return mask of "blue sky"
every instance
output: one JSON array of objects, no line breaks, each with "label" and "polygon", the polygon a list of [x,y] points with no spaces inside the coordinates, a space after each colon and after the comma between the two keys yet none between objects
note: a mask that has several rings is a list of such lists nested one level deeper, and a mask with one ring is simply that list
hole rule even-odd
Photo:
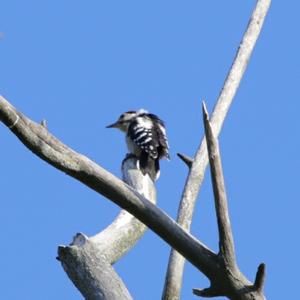
[{"label": "blue sky", "polygon": [[[251,14],[255,1],[156,1],[2,1],[0,13],[0,92],[20,110],[36,121],[47,118],[49,130],[68,145],[91,158],[120,177],[120,163],[126,151],[123,136],[118,131],[104,129],[124,111],[143,108],[157,114],[166,121],[171,149],[171,162],[162,162],[161,177],[157,184],[159,206],[174,218],[188,170],[176,156],[177,151],[193,156],[203,134],[201,101],[204,97],[211,112]],[[292,253],[299,250],[299,172],[300,160],[298,87],[299,83],[299,4],[295,1],[274,1],[262,33],[222,131],[220,141],[232,223],[239,266],[248,278],[253,280],[259,262],[267,264],[266,294],[269,299],[295,299],[293,287],[298,286],[299,261]],[[1,233],[0,264],[1,299],[82,299],[55,259],[58,245],[69,243],[76,232],[93,235],[110,223],[119,210],[114,204],[32,155],[2,124],[0,130],[0,153],[1,177],[0,223]],[[149,231],[129,254],[115,265],[135,299],[160,299],[170,247]],[[208,172],[198,200],[192,228],[192,233],[213,249],[217,249],[217,230],[209,174]],[[182,299],[193,299],[191,288],[208,286],[208,280],[188,263],[185,270]]]}]

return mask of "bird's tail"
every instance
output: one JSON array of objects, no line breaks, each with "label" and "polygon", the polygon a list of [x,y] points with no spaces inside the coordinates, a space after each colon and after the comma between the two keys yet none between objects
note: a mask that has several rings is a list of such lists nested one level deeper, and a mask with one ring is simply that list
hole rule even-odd
[{"label": "bird's tail", "polygon": [[159,159],[159,158],[153,159],[148,153],[144,152],[143,152],[140,157],[140,162],[139,160],[140,168],[140,169],[144,175],[148,174],[153,181],[156,181],[158,178],[160,174]]}]

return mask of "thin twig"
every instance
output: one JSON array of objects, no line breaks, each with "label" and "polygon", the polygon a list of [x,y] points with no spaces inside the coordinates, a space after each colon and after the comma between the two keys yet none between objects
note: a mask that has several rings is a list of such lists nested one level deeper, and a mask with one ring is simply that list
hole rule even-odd
[{"label": "thin twig", "polygon": [[[271,4],[271,0],[258,0],[245,33],[242,40],[231,68],[228,74],[212,114],[211,122],[216,138],[219,134],[224,120],[238,88],[251,56],[253,50],[260,33],[267,13]],[[184,229],[189,230],[192,220],[193,213],[197,197],[198,196],[208,162],[205,137],[203,138],[196,154],[187,179],[178,211],[177,221]],[[180,299],[183,272],[185,260],[179,253],[172,249],[170,255],[163,296],[163,300],[175,300]]]},{"label": "thin twig", "polygon": [[193,159],[186,155],[179,153],[177,153],[177,156],[190,168],[191,168],[193,161]]}]

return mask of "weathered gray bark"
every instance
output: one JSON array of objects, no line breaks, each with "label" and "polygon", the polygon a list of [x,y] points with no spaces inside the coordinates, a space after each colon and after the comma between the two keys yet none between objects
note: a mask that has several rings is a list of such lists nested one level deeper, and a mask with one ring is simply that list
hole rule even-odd
[{"label": "weathered gray bark", "polygon": [[[129,251],[142,236],[147,228],[145,225],[125,210],[122,210],[113,223],[100,233],[90,238],[91,241],[94,242],[99,252],[103,256],[112,264],[119,260],[123,255]],[[136,190],[139,194],[143,196],[151,202],[156,204],[156,190],[153,182],[148,175],[144,176],[136,166],[136,159],[133,157],[127,157],[122,164],[122,171],[123,181]]]},{"label": "weathered gray bark", "polygon": [[[211,280],[211,288],[203,290],[195,290],[196,294],[203,296],[211,296],[224,295],[231,299],[250,300],[264,300],[262,290],[264,267],[260,267],[254,285],[237,270],[233,272],[228,268],[221,252],[217,254],[213,252],[202,243],[182,228],[171,218],[135,190],[86,157],[72,150],[50,134],[44,126],[35,123],[16,110],[11,104],[0,96],[0,119],[30,150],[53,166],[85,184],[92,189],[106,197],[132,214],[155,232],[170,245],[179,252]],[[73,247],[59,247],[59,255],[64,267],[67,263],[71,273],[75,270],[74,278],[76,286],[81,290],[86,288],[85,284],[89,284],[91,274],[100,277],[92,277],[92,291],[87,299],[114,299],[115,295],[110,292],[106,295],[92,293],[96,290],[103,292],[102,284],[107,284],[107,278],[100,278],[113,271],[105,260],[102,265],[104,270],[90,270],[89,267],[103,259],[94,248],[95,243],[91,243],[84,235],[78,235],[75,239]],[[115,274],[111,277],[115,282],[115,286],[124,284]],[[79,254],[82,246],[93,249],[86,254],[85,250],[83,255]],[[80,270],[86,270],[86,277],[77,271],[75,264],[80,266]],[[71,254],[72,259],[68,262],[68,254],[75,250],[76,254]],[[208,136],[208,143],[215,143],[214,139]],[[130,299],[125,290],[123,299]],[[91,251],[93,256],[89,257]],[[100,280],[99,285],[96,280]]]},{"label": "weathered gray bark", "polygon": [[[78,232],[70,246],[60,246],[58,250],[58,257],[61,262],[64,269],[74,284],[86,299],[102,299],[107,300],[132,299],[126,287],[121,279],[114,270],[111,265],[120,259],[127,251],[131,249],[142,236],[146,230],[146,226],[126,211],[122,210],[113,222],[105,229],[101,232],[89,238]],[[144,176],[136,166],[136,158],[127,155],[122,164],[122,170],[123,180],[151,202],[156,203],[156,192],[154,184],[148,175]]]},{"label": "weathered gray bark", "polygon": [[132,298],[121,278],[117,274],[109,262],[103,257],[101,255],[93,243],[89,241],[89,239],[82,234],[77,234],[73,242],[70,246],[60,246],[58,249],[59,260],[60,260],[65,271],[74,284],[79,290],[85,299],[98,300],[116,300],[118,299],[131,300]]},{"label": "weathered gray bark", "polygon": [[203,115],[209,160],[210,164],[211,176],[214,195],[219,237],[219,250],[218,257],[220,270],[213,278],[210,278],[211,284],[209,288],[201,290],[199,289],[194,289],[194,294],[204,297],[221,296],[226,296],[230,299],[234,300],[243,299],[247,300],[256,299],[264,300],[265,298],[263,294],[263,286],[265,274],[265,267],[264,263],[259,266],[254,284],[248,281],[240,271],[236,262],[233,238],[230,222],[225,185],[222,168],[220,152],[218,142],[214,134],[205,105],[203,102]]},{"label": "weathered gray bark", "polygon": [[[211,123],[217,137],[221,130],[225,117],[232,102],[245,71],[251,55],[262,28],[264,20],[270,6],[271,0],[258,0],[243,38],[232,66],[229,72],[211,117]],[[189,232],[196,202],[208,163],[208,159],[205,138],[203,138],[195,157],[188,162],[189,170],[189,175],[187,179],[178,211],[177,222],[185,229]],[[172,248],[169,260],[162,300],[179,300],[181,290],[185,258]]]}]

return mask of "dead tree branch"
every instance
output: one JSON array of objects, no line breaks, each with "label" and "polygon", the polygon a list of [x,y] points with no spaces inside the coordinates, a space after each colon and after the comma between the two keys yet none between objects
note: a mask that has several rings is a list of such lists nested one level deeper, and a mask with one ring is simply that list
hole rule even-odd
[{"label": "dead tree branch", "polygon": [[[201,290],[197,289],[193,290],[194,294],[204,297],[226,296],[230,299],[264,299],[262,291],[263,287],[264,269],[264,264],[260,264],[256,277],[255,283],[252,286],[240,271],[237,264],[235,256],[233,237],[229,216],[226,192],[220,154],[219,145],[213,131],[205,104],[203,102],[203,118],[211,173],[211,177],[214,194],[215,204],[219,235],[219,254],[218,256],[220,265],[219,274],[216,274],[214,278],[210,278],[211,282],[210,288]],[[234,288],[231,291],[227,288],[231,286]],[[221,273],[222,278],[218,278]]]},{"label": "dead tree branch", "polygon": [[[211,124],[216,136],[218,136],[222,127],[224,120],[238,88],[251,56],[253,50],[260,33],[267,13],[271,4],[271,0],[258,0],[255,8],[253,12],[246,31],[243,37],[232,66],[228,74],[216,104],[211,119]],[[200,190],[208,160],[205,137],[203,138],[191,165],[189,168],[189,174],[184,189],[178,212],[177,221],[183,228],[189,231],[192,220],[196,200]],[[170,256],[163,295],[163,300],[179,300],[180,296],[185,259],[176,251],[172,248]]]},{"label": "dead tree branch", "polygon": [[[58,250],[58,257],[61,262],[64,269],[74,284],[81,292],[86,299],[103,299],[107,300],[132,299],[123,282],[114,270],[111,265],[117,261],[132,248],[145,232],[146,226],[125,210],[121,211],[114,221],[105,229],[94,236],[89,238],[78,232],[70,246],[60,246]],[[145,176],[137,169],[136,158],[131,156],[127,156],[122,163],[122,168],[123,180],[151,202],[156,203],[156,190],[153,182],[149,176]],[[83,282],[82,278],[87,278]]]},{"label": "dead tree branch", "polygon": [[[203,273],[208,277],[211,283],[211,287],[203,290],[195,290],[196,294],[208,297],[223,295],[233,300],[264,300],[262,289],[264,274],[264,267],[259,267],[254,285],[236,268],[232,268],[223,257],[231,252],[221,251],[217,255],[198,240],[182,228],[173,220],[157,207],[129,186],[84,156],[75,152],[50,134],[45,127],[35,123],[16,110],[11,104],[0,96],[0,119],[28,148],[45,161],[103,195],[136,217],[155,232],[171,246],[179,252]],[[59,258],[68,274],[78,288],[83,291],[88,299],[104,299],[114,300],[118,297],[124,299],[130,299],[130,295],[121,280],[113,270],[111,264],[104,260],[96,248],[96,244],[80,233],[74,240],[73,245],[59,247]],[[208,146],[209,151],[217,148],[213,133],[207,143],[213,143]],[[118,289],[116,293],[106,288],[112,284]],[[220,218],[221,227],[225,229],[228,224],[223,224],[224,220]],[[226,205],[219,204],[220,209],[226,209]],[[224,197],[217,201],[226,201]],[[216,184],[216,188],[220,188],[220,184]],[[227,242],[222,242],[227,248]],[[219,175],[219,171],[212,174]],[[223,235],[228,237],[228,232]],[[91,266],[96,269],[91,271]],[[215,195],[221,195],[220,191]],[[215,156],[220,152],[216,151]],[[84,250],[90,248],[88,252]],[[107,292],[104,296],[103,291]]]},{"label": "dead tree branch", "polygon": [[0,97],[0,118],[5,125],[35,154],[53,166],[71,176],[112,201],[132,214],[159,235],[164,240],[181,253],[207,276],[211,276],[215,270],[215,261],[218,256],[214,253],[198,240],[184,230],[172,219],[162,211],[132,188],[116,177],[86,157],[76,152],[65,145],[48,132],[43,126],[32,121],[19,112],[7,101],[2,97]]},{"label": "dead tree branch", "polygon": [[233,237],[230,222],[227,203],[227,199],[224,180],[220,154],[218,142],[214,135],[209,119],[208,113],[204,101],[203,103],[203,115],[205,131],[206,138],[210,164],[212,183],[214,194],[216,213],[218,226],[219,236],[219,247],[220,255],[231,269],[236,269],[236,263],[234,245]]}]

